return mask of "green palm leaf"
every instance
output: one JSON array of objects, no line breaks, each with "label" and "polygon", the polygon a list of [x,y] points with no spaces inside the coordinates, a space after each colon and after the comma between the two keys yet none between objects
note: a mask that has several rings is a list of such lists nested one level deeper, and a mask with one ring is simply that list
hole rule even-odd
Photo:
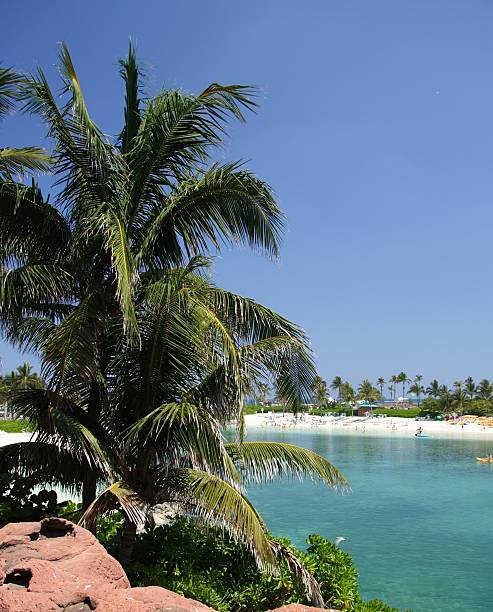
[{"label": "green palm leaf", "polygon": [[183,471],[185,477],[187,498],[182,498],[190,512],[197,515],[206,520],[222,526],[237,539],[245,543],[251,551],[260,567],[271,570],[277,565],[267,535],[265,526],[260,516],[253,506],[235,487],[216,476],[195,470],[188,469]]},{"label": "green palm leaf", "polygon": [[98,519],[107,513],[119,508],[134,525],[139,525],[144,523],[148,515],[145,502],[127,485],[122,481],[117,481],[104,490],[94,501],[88,508],[81,519],[80,524],[90,530],[94,531]]},{"label": "green palm leaf", "polygon": [[344,490],[348,488],[347,482],[342,473],[323,457],[312,451],[301,447],[285,443],[260,441],[262,442],[247,442],[226,444],[226,449],[233,459],[240,472],[247,482],[266,482],[284,476],[308,477],[320,480],[332,488]]}]

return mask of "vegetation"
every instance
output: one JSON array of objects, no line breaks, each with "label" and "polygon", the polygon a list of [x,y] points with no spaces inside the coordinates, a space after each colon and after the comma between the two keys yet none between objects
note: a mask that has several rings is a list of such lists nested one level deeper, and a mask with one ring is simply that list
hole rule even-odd
[{"label": "vegetation", "polygon": [[9,433],[20,433],[25,431],[29,429],[29,422],[22,420],[0,420],[0,430]]},{"label": "vegetation", "polygon": [[[99,518],[118,509],[124,515],[118,555],[123,564],[130,564],[139,524],[152,524],[154,505],[170,502],[184,515],[225,530],[248,550],[260,569],[273,573],[284,558],[295,569],[311,602],[323,603],[319,584],[289,550],[271,539],[259,514],[243,494],[249,481],[268,481],[285,474],[310,476],[333,488],[345,488],[345,478],[324,457],[290,444],[243,441],[243,396],[265,384],[273,386],[287,409],[296,410],[309,401],[316,372],[306,336],[298,326],[251,299],[222,290],[211,282],[208,257],[224,244],[243,243],[277,257],[283,218],[268,186],[238,162],[217,164],[216,147],[222,144],[229,119],[244,120],[244,111],[255,108],[254,89],[245,86],[212,84],[197,96],[168,89],[149,99],[141,95],[142,78],[132,45],[120,68],[125,88],[124,126],[118,137],[110,139],[91,119],[69,51],[63,44],[60,54],[61,98],[53,94],[41,69],[23,80],[23,108],[43,119],[52,147],[48,161],[57,185],[56,201],[48,203],[37,187],[15,189],[8,176],[1,180],[4,197],[0,211],[0,325],[5,336],[19,348],[39,354],[46,388],[21,385],[8,393],[16,412],[37,431],[35,441],[5,446],[0,451],[0,468],[5,472],[18,472],[38,483],[64,485],[82,493],[83,523],[95,531]],[[219,429],[234,419],[238,425],[236,441],[226,444]]]}]

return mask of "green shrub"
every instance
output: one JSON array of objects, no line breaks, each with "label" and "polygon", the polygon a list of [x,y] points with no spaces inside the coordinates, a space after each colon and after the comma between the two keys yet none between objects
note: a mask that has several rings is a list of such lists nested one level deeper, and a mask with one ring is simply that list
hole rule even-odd
[{"label": "green shrub", "polygon": [[0,420],[0,430],[9,433],[21,433],[25,431],[29,431],[29,425],[27,421],[21,420]]},{"label": "green shrub", "polygon": [[[278,576],[260,573],[247,549],[219,530],[212,529],[204,530],[195,523],[184,519],[177,519],[171,524],[147,531],[137,537],[133,562],[128,571],[129,578],[134,586],[158,585],[174,591],[184,596],[198,600],[222,612],[260,612],[291,603],[309,603],[297,578],[291,574],[286,565],[282,562]],[[321,536],[312,534],[308,539],[309,546],[306,551],[296,550],[288,539],[278,540],[297,555],[320,583],[324,599],[329,607],[358,612],[393,612],[393,609],[380,602],[374,601],[364,604],[358,592],[358,573],[349,554]],[[111,537],[102,542],[111,550]],[[116,524],[115,536],[119,530]]]},{"label": "green shrub", "polygon": [[491,400],[481,399],[476,399],[468,402],[464,408],[464,413],[474,415],[481,416],[485,416],[493,414],[493,403]]}]

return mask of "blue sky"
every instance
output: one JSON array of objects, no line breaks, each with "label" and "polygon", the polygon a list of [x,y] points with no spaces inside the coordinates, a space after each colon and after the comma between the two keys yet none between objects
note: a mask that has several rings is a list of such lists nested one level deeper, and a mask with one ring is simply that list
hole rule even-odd
[{"label": "blue sky", "polygon": [[[330,380],[336,374],[355,382],[404,371],[450,382],[468,376],[493,378],[493,341],[491,262],[493,214],[493,3],[488,0],[357,0],[270,0],[189,2],[153,1],[30,2],[8,3],[2,8],[1,63],[29,71],[39,64],[55,79],[57,44],[64,39],[69,45],[93,115],[107,133],[118,133],[122,117],[122,90],[117,71],[117,59],[125,54],[128,38],[133,37],[149,78],[148,93],[156,93],[163,85],[197,92],[212,82],[257,84],[261,89],[259,112],[244,126],[234,126],[224,157],[248,159],[248,165],[271,184],[288,219],[281,260],[273,263],[246,250],[225,250],[215,263],[216,280],[224,287],[253,297],[300,323],[309,333],[321,375]],[[43,129],[37,121],[13,116],[0,127],[0,146],[42,144]],[[0,348],[5,373],[23,359],[4,343]]]}]

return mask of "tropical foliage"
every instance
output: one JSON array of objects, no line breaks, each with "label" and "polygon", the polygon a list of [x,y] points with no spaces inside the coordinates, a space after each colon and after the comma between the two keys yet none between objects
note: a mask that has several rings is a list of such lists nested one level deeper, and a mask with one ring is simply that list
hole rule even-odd
[{"label": "tropical foliage", "polygon": [[[119,554],[123,563],[130,561],[138,524],[152,525],[155,505],[168,502],[176,511],[225,528],[234,540],[243,542],[261,569],[276,570],[282,557],[297,565],[292,555],[270,539],[262,519],[244,495],[248,481],[267,481],[283,475],[309,476],[335,488],[347,486],[343,476],[326,460],[313,452],[287,444],[243,441],[243,397],[259,384],[272,384],[287,407],[295,411],[310,398],[315,371],[306,335],[297,325],[251,299],[222,290],[211,282],[208,256],[224,244],[243,243],[276,257],[283,218],[268,185],[238,162],[214,162],[215,149],[222,144],[229,119],[244,120],[244,111],[255,108],[254,89],[245,86],[212,84],[196,96],[168,89],[149,99],[142,96],[142,77],[132,45],[120,68],[125,87],[124,126],[117,138],[109,138],[91,118],[69,51],[63,44],[60,51],[61,98],[54,95],[42,70],[22,80],[23,109],[43,118],[52,147],[50,161],[58,190],[54,203],[46,202],[37,187],[2,200],[0,208],[0,323],[4,336],[19,347],[39,353],[47,388],[13,388],[10,396],[17,413],[35,429],[34,440],[1,448],[0,463],[3,470],[15,470],[41,483],[62,485],[83,493],[84,524],[94,529],[99,517],[118,508],[125,516]],[[299,563],[304,588],[313,602],[322,603],[319,586]],[[236,441],[226,444],[221,429],[233,420],[238,424]]]}]

